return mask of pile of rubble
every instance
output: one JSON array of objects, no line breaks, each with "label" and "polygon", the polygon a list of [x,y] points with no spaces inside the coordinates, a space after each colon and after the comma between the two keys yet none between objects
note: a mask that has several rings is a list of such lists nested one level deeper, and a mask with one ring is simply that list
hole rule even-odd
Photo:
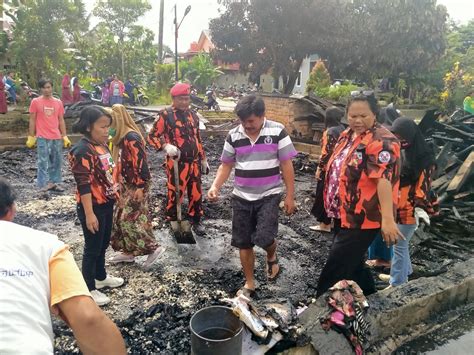
[{"label": "pile of rubble", "polygon": [[436,110],[428,110],[419,125],[428,142],[433,146],[437,154],[436,159],[437,167],[432,184],[433,190],[439,195],[440,214],[432,218],[429,230],[418,229],[413,242],[415,246],[424,246],[430,249],[437,249],[450,259],[456,259],[467,260],[474,250],[474,241],[472,237],[474,232],[474,115],[469,115],[456,119],[442,120]]}]

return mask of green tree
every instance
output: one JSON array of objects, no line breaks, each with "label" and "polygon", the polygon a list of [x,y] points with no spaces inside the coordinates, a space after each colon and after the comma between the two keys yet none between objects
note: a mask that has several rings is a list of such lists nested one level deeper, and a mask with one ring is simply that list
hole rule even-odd
[{"label": "green tree", "polygon": [[210,56],[204,53],[200,53],[191,60],[188,67],[184,77],[200,90],[204,90],[207,86],[212,84],[215,79],[224,73],[215,67]]},{"label": "green tree", "polygon": [[324,37],[332,34],[327,30],[333,17],[338,16],[340,6],[334,1],[312,0],[244,0],[240,1],[222,0],[225,10],[219,18],[211,20],[210,29],[216,49],[213,54],[217,58],[229,62],[239,62],[243,70],[248,70],[255,76],[271,71],[275,78],[282,78],[285,93],[290,93],[295,84],[301,64],[306,56],[317,52],[323,43]]},{"label": "green tree", "polygon": [[151,9],[151,6],[147,0],[98,0],[93,12],[93,14],[99,18],[105,23],[112,34],[117,37],[117,42],[120,49],[121,69],[122,77],[126,77],[125,66],[125,51],[131,47],[124,44],[129,36],[137,35],[134,25],[138,19]]},{"label": "green tree", "polygon": [[149,75],[153,73],[157,62],[157,45],[153,43],[154,39],[154,34],[151,30],[141,26],[136,25],[131,27],[128,37],[128,41],[124,42],[124,52],[125,56],[124,60],[125,64],[125,72],[126,76],[137,78],[142,77],[145,81],[149,81]]},{"label": "green tree", "polygon": [[174,72],[175,68],[174,64],[157,64],[156,67],[157,89],[160,95],[166,95],[171,87],[173,86],[175,77],[174,76]]},{"label": "green tree", "polygon": [[124,72],[123,78],[131,77],[143,83],[149,84],[153,78],[157,56],[156,58],[157,49],[153,42],[154,33],[150,30],[141,26],[135,25],[131,27],[126,39],[123,43],[119,43],[114,40],[114,34],[110,31],[105,23],[100,23],[92,30],[86,40],[79,44],[80,51],[83,55],[88,57],[92,68],[98,77],[105,77],[117,72],[117,68],[121,68],[123,58]]},{"label": "green tree", "polygon": [[[462,96],[462,92],[457,95],[452,95],[451,90],[446,90],[445,75],[453,71],[454,64],[459,62],[459,68],[463,71],[462,75],[468,74],[474,77],[474,19],[468,23],[463,25],[458,25],[454,23],[448,24],[446,32],[446,41],[447,39],[446,49],[443,56],[434,66],[430,66],[420,71],[412,77],[409,84],[412,88],[417,86],[418,98],[419,102],[434,104],[440,104],[450,109],[459,104],[457,96]],[[443,90],[442,101],[437,100]],[[447,105],[447,97],[449,91],[449,102]]]},{"label": "green tree", "polygon": [[312,70],[309,78],[306,84],[306,93],[313,93],[318,90],[329,87],[331,83],[330,76],[323,61],[319,60],[315,65]]},{"label": "green tree", "polygon": [[210,26],[213,40],[217,48],[214,55],[222,60],[239,62],[244,70],[263,73],[271,68],[274,76],[283,78],[285,93],[291,92],[303,59],[310,54],[319,54],[320,57],[328,60],[330,73],[350,79],[361,79],[371,83],[374,78],[403,76],[409,85],[416,80],[418,73],[434,66],[443,55],[446,45],[447,12],[445,6],[437,5],[435,0],[345,0],[333,1],[311,0],[244,0],[240,1],[222,0],[225,10],[219,18],[211,21]]},{"label": "green tree", "polygon": [[439,61],[446,49],[447,13],[446,8],[441,5],[437,5],[435,0],[418,0],[414,1],[398,0],[355,0],[346,2],[341,8],[342,13],[334,19],[331,29],[334,32],[322,49],[321,55],[329,59],[331,73],[338,76],[344,76],[350,79],[361,79],[369,83],[381,77],[403,78],[408,86],[408,91],[414,95],[413,88],[420,79],[420,74],[432,69]]},{"label": "green tree", "polygon": [[84,4],[79,0],[70,1],[66,0],[37,1],[33,0],[25,0],[17,3],[13,11],[5,13],[14,20],[13,39],[11,46],[13,57],[20,71],[30,80],[37,82],[40,77],[46,75],[57,79],[59,75],[58,68],[67,58],[64,49],[68,46],[68,41],[76,32],[88,30],[88,21],[85,15]]},{"label": "green tree", "polygon": [[114,73],[116,73],[118,68],[121,68],[121,59],[122,55],[119,44],[114,39],[114,35],[105,23],[99,23],[90,33],[87,40],[82,43],[81,48],[81,52],[86,52],[90,53],[92,66],[98,77],[106,77]]}]

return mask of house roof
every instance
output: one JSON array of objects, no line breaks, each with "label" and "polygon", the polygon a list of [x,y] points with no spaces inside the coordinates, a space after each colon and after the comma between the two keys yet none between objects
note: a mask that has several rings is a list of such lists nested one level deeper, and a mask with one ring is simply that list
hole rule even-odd
[{"label": "house roof", "polygon": [[205,31],[204,29],[201,33],[200,38],[200,40],[202,35],[203,37],[203,35],[207,37],[209,40],[210,41],[212,42],[212,38],[211,37],[210,32],[207,28]]}]

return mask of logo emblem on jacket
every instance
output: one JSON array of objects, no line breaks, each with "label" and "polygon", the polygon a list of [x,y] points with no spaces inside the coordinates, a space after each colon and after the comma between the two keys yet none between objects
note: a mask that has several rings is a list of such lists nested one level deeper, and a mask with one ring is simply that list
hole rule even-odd
[{"label": "logo emblem on jacket", "polygon": [[267,145],[271,145],[273,142],[272,138],[270,136],[266,136],[264,140],[264,143]]},{"label": "logo emblem on jacket", "polygon": [[349,166],[353,166],[355,167],[360,165],[363,161],[363,156],[362,152],[358,151],[354,152],[351,158],[348,163]]},{"label": "logo emblem on jacket", "polygon": [[391,156],[390,152],[386,151],[381,151],[378,156],[378,159],[380,163],[384,164],[389,162],[391,158]]}]

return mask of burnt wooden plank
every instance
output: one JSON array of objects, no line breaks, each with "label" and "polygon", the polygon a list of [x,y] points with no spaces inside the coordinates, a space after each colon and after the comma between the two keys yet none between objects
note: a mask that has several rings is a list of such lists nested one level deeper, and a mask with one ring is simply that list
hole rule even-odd
[{"label": "burnt wooden plank", "polygon": [[449,156],[451,152],[452,148],[452,142],[447,142],[443,147],[439,153],[436,158],[436,163],[437,167],[434,178],[439,178],[437,177],[441,176],[447,165]]},{"label": "burnt wooden plank", "polygon": [[459,169],[456,175],[450,183],[447,189],[447,193],[451,193],[453,194],[458,192],[466,181],[467,181],[473,170],[474,164],[474,152],[471,152],[462,165]]}]

